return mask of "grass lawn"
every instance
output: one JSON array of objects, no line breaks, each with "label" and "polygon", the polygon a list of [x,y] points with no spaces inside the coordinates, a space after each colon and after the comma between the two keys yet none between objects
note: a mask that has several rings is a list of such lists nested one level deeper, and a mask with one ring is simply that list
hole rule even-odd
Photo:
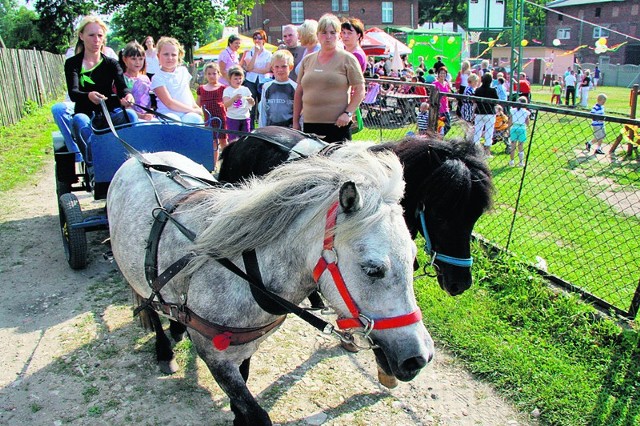
[{"label": "grass lawn", "polygon": [[[595,105],[597,94],[604,93],[607,97],[607,101],[605,108],[607,114],[620,114],[629,117],[630,111],[630,93],[631,89],[620,87],[602,86],[604,87],[598,87],[590,91],[587,112]],[[533,102],[550,104],[551,94],[551,90],[548,86],[544,87],[535,84],[532,88],[532,98]],[[636,111],[636,115],[640,115],[640,111]],[[564,104],[564,97],[562,101]],[[579,105],[577,108],[580,109]]]},{"label": "grass lawn", "polygon": [[41,169],[44,162],[51,159],[53,150],[51,133],[58,130],[51,115],[50,110],[52,103],[44,107],[35,109],[34,113],[27,116],[17,124],[0,128],[0,191],[6,191],[23,183],[30,182],[34,173]]},{"label": "grass lawn", "polygon": [[[575,161],[576,151],[588,131],[588,124],[564,122],[562,118],[545,117],[540,115],[540,140],[535,139],[529,159],[531,177],[524,183],[539,193],[523,198],[526,214],[516,226],[522,232],[513,237],[525,254],[516,257],[505,254],[495,256],[488,254],[480,244],[474,244],[474,286],[458,297],[447,296],[432,278],[418,278],[415,283],[415,290],[427,327],[440,345],[449,349],[478,377],[491,383],[524,413],[539,409],[538,425],[640,425],[640,341],[637,323],[622,324],[600,314],[574,296],[553,289],[543,280],[524,266],[522,260],[542,251],[550,260],[554,254],[548,241],[567,240],[578,254],[599,250],[588,241],[598,235],[597,229],[587,233],[571,226],[585,216],[599,215],[616,226],[630,226],[606,210],[596,196],[588,196],[589,185],[583,175],[598,176],[603,173],[621,185],[637,185],[638,170],[616,174],[611,168]],[[51,131],[55,129],[48,108],[41,109],[15,126],[0,128],[0,192],[26,183],[51,155]],[[481,219],[477,229],[483,234],[495,233],[496,238],[503,238],[510,221],[508,205],[515,193],[522,169],[504,168],[505,155],[491,158],[498,193],[495,211]],[[368,129],[357,135],[357,139],[378,139],[380,131]],[[612,241],[607,247],[627,243],[614,236],[604,235]],[[638,246],[626,245],[624,256],[637,252]],[[586,273],[589,265],[579,265],[574,274]],[[535,232],[526,224],[536,222],[542,227]],[[541,220],[542,214],[549,211],[554,214],[550,219]],[[572,196],[573,191],[585,193],[584,197]],[[419,253],[421,265],[426,262],[424,254]],[[602,276],[603,281],[614,280],[613,276]],[[557,206],[561,198],[567,206]],[[634,279],[640,269],[636,265]]]}]

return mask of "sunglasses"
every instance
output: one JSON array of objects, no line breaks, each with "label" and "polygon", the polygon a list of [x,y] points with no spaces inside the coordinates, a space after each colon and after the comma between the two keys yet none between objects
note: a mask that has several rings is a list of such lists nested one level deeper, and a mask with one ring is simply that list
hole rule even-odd
[{"label": "sunglasses", "polygon": [[263,37],[258,35],[259,36],[254,36],[253,39],[256,40],[263,40]]}]

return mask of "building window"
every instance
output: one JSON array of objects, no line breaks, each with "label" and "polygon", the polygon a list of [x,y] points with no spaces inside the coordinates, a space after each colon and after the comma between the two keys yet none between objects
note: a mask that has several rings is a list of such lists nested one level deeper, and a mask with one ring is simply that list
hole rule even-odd
[{"label": "building window", "polygon": [[384,23],[393,23],[393,2],[384,1],[381,3],[382,11],[382,17],[381,22]]},{"label": "building window", "polygon": [[558,21],[563,21],[563,15],[558,15]]},{"label": "building window", "polygon": [[595,17],[600,17],[601,15],[601,9],[602,8],[598,7],[596,8],[595,9]]},{"label": "building window", "polygon": [[596,39],[603,37],[609,37],[610,33],[608,29],[600,27],[595,27],[593,30],[593,38],[597,38]]},{"label": "building window", "polygon": [[612,17],[618,17],[619,13],[619,7],[616,6],[612,8]]},{"label": "building window", "polygon": [[639,9],[640,8],[638,4],[636,4],[631,6],[631,15],[638,15]]},{"label": "building window", "polygon": [[571,29],[569,28],[559,28],[557,31],[556,39],[557,38],[562,40],[566,40],[570,39],[570,33]]},{"label": "building window", "polygon": [[304,19],[304,16],[303,1],[292,1],[291,4],[291,22],[294,24],[299,24],[303,23]]},{"label": "building window", "polygon": [[344,12],[348,12],[349,10],[349,0],[342,0],[342,11]]},{"label": "building window", "polygon": [[331,8],[332,12],[338,12],[339,10],[339,0],[332,0],[331,3]]}]

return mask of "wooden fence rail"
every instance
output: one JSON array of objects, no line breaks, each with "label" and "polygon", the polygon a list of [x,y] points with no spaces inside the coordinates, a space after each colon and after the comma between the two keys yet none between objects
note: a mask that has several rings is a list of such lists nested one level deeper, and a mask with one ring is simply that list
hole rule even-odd
[{"label": "wooden fence rail", "polygon": [[23,117],[28,100],[40,106],[63,93],[66,86],[63,69],[65,56],[43,51],[0,48],[0,126],[5,126],[16,123]]}]

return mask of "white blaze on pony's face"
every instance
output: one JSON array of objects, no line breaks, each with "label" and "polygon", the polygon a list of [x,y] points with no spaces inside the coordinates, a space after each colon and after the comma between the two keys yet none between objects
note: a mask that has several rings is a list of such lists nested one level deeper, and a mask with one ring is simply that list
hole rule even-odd
[{"label": "white blaze on pony's face", "polygon": [[[413,290],[413,262],[417,249],[406,227],[401,206],[396,202],[380,200],[374,212],[369,201],[369,212],[363,212],[362,201],[356,185],[341,191],[334,243],[337,264],[348,291],[360,314],[374,321],[407,316],[418,310]],[[434,353],[433,342],[421,320],[407,325],[383,329],[374,329],[370,335],[375,345],[379,347],[376,351],[377,364],[387,375],[394,376],[403,381],[408,381],[414,378],[423,367],[431,361]],[[325,271],[319,281],[321,290],[341,319],[353,317],[331,274]],[[350,233],[350,222],[366,223],[367,232]],[[340,258],[353,260],[349,262],[340,262]]]}]

